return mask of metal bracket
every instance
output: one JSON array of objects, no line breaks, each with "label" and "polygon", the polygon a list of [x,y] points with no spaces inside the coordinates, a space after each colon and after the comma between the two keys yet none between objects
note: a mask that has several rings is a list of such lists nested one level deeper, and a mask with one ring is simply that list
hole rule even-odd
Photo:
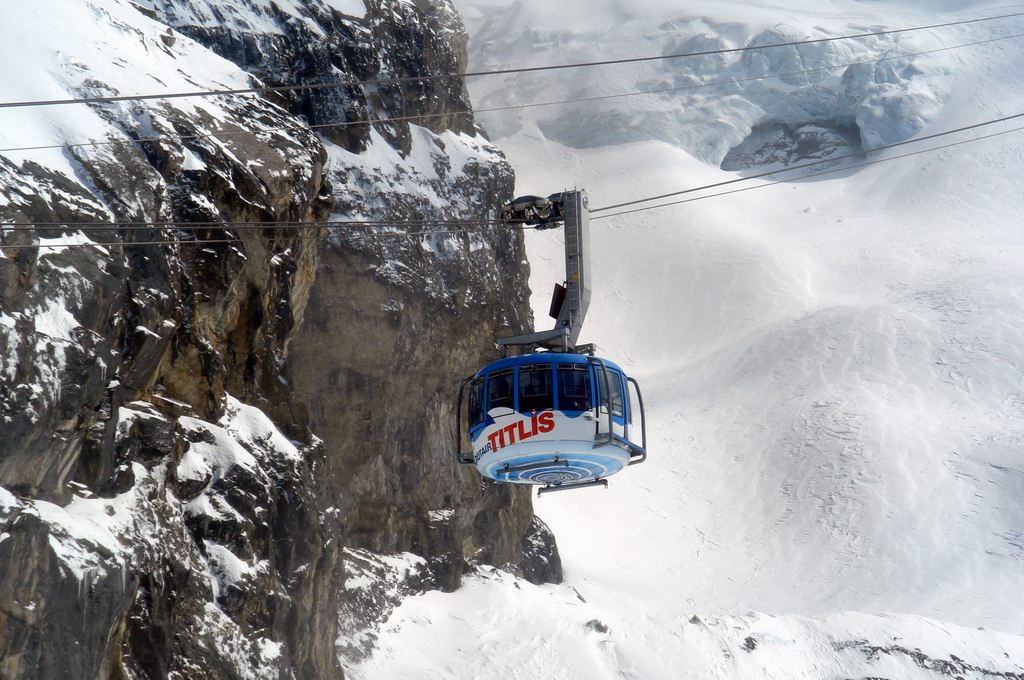
[{"label": "metal bracket", "polygon": [[590,263],[589,238],[589,203],[585,191],[575,190],[551,195],[547,198],[536,196],[522,196],[506,205],[502,212],[502,219],[510,223],[533,225],[538,229],[553,228],[560,223],[564,224],[565,272],[564,299],[559,303],[555,328],[551,331],[527,334],[499,340],[498,343],[504,357],[510,345],[529,345],[566,352],[576,344],[590,303],[589,271]]},{"label": "metal bracket", "polygon": [[539,230],[554,228],[563,220],[563,202],[561,193],[556,193],[546,198],[532,195],[518,197],[504,207],[501,213],[501,219],[510,224],[522,224],[533,227]]},{"label": "metal bracket", "polygon": [[508,346],[527,346],[531,345],[541,348],[568,351],[568,328],[562,327],[550,330],[498,339],[497,343],[501,351],[502,358],[507,356]]},{"label": "metal bracket", "polygon": [[549,485],[538,489],[538,497],[546,493],[576,489],[595,486],[599,486],[608,487],[608,483],[606,479],[595,479],[582,482],[569,483],[565,483],[557,485]]},{"label": "metal bracket", "polygon": [[568,468],[569,464],[568,460],[560,460],[556,455],[552,461],[542,461],[516,466],[510,466],[507,464],[502,468],[502,472],[507,475],[508,474],[556,466]]}]

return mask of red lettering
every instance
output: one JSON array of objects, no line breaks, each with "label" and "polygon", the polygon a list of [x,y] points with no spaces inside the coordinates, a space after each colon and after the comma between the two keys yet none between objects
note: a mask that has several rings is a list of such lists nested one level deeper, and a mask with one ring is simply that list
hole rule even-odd
[{"label": "red lettering", "polygon": [[530,418],[528,428],[526,419],[517,421],[494,431],[487,438],[492,450],[496,451],[507,446],[513,445],[535,436],[540,433],[551,432],[555,427],[554,413],[550,412],[544,412],[540,414],[533,414]]}]

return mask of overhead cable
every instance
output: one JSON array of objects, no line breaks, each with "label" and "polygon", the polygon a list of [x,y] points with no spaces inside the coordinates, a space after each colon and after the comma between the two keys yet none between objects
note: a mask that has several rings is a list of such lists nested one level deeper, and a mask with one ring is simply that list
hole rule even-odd
[{"label": "overhead cable", "polygon": [[[72,227],[95,230],[116,228],[120,225],[131,226],[176,228],[181,230],[196,229],[215,229],[230,230],[239,228],[286,229],[330,227],[335,224],[356,227],[396,227],[403,222],[376,221],[372,223],[367,221],[321,221],[273,223],[269,222],[241,223],[152,221],[119,223],[113,220],[109,222],[53,222],[32,224],[9,222],[0,223],[0,234],[8,231],[33,230],[38,227],[68,228]],[[591,209],[591,214],[721,187],[853,158],[876,152],[948,136],[1024,117],[1024,112],[877,147],[867,152],[850,153],[705,185]],[[448,224],[475,225],[477,229],[449,230],[434,230],[415,232],[385,232],[351,233],[355,237],[419,235],[443,233],[479,233],[484,226],[525,228],[502,220],[469,218],[460,220],[412,220],[408,224]],[[805,176],[830,173],[929,152],[1014,132],[1022,128],[1006,130],[894,157],[845,166],[819,173],[811,173]],[[684,200],[593,217],[599,219],[689,202]],[[728,191],[696,197],[692,201],[739,192]],[[757,187],[771,186],[783,182],[780,180]]]},{"label": "overhead cable", "polygon": [[[816,177],[906,158],[988,139],[1024,130],[1024,126],[957,141],[938,146],[902,154],[824,170],[814,171],[793,179],[784,179],[776,180],[762,184],[703,195],[656,205],[637,208],[609,214],[594,216],[591,220],[599,220],[624,215],[655,210],[668,207],[713,198],[784,184],[792,184],[795,179],[804,179],[810,177]],[[789,169],[780,169],[771,174],[785,172]]]},{"label": "overhead cable", "polygon": [[[58,243],[11,244],[7,245],[0,242],[0,250],[55,249],[85,248],[96,247],[124,247],[165,245],[174,246],[190,246],[211,244],[244,243],[244,239],[238,238],[184,239],[172,239],[168,238],[143,241]],[[385,232],[351,233],[346,234],[345,238],[417,237],[435,235],[455,235],[477,233],[474,229],[444,229],[442,230],[427,230],[412,232]],[[318,238],[307,235],[299,235],[291,238],[301,241],[306,240],[312,240]]]},{"label": "overhead cable", "polygon": [[[160,240],[129,242],[49,244],[0,244],[1,250],[18,250],[41,248],[104,247],[167,245],[201,245],[215,243],[245,243],[242,238],[219,238],[213,239],[179,240],[164,239]],[[920,155],[1023,131],[1023,126],[898,155],[830,169],[811,172],[796,179],[822,176]],[[656,210],[677,205],[786,184],[791,184],[793,180],[776,180],[762,184],[692,197],[672,202],[632,209],[609,214],[593,216],[594,221],[625,215]],[[345,237],[391,237],[478,233],[478,230],[466,229],[460,230],[448,229],[411,232],[385,232],[351,233]],[[507,224],[496,225],[511,228],[526,229],[530,227]],[[764,174],[778,174],[794,168],[784,168]],[[310,240],[310,236],[299,236],[297,240]],[[831,162],[839,159],[833,158],[823,162]],[[9,230],[0,228],[0,234]],[[65,226],[76,226],[73,222]],[[707,185],[707,188],[719,185]]]},{"label": "overhead cable", "polygon": [[108,230],[112,228],[135,230],[158,228],[167,228],[199,230],[209,229],[246,230],[332,228],[346,227],[351,228],[415,226],[432,225],[438,226],[447,225],[465,226],[470,225],[486,226],[507,223],[496,218],[427,219],[405,220],[329,220],[255,221],[234,222],[226,221],[204,221],[190,222],[175,220],[120,221],[114,218],[107,220],[52,222],[0,221],[0,231],[11,231],[19,229],[54,228],[73,226],[80,229],[93,230]]},{"label": "overhead cable", "polygon": [[146,137],[71,143],[0,148],[0,153],[55,149],[65,149],[121,145],[134,146],[139,144],[232,137],[240,135],[312,129],[343,128],[360,125],[383,124],[433,119],[451,116],[474,115],[497,112],[580,103],[585,103],[638,96],[643,96],[747,83],[809,74],[835,71],[854,66],[876,64],[993,43],[1016,38],[1024,37],[1024,32],[1015,34],[928,50],[887,56],[876,59],[855,61],[817,68],[691,84],[679,86],[588,97],[472,109],[461,109],[440,113],[421,114],[384,118],[335,121],[304,125],[294,124],[192,134],[170,134]]},{"label": "overhead cable", "polygon": [[91,104],[149,100],[253,94],[347,88],[369,85],[380,85],[435,81],[591,67],[648,62],[694,57],[729,54],[783,47],[791,47],[921,31],[975,23],[996,21],[1024,16],[1024,11],[1006,14],[954,21],[914,27],[865,32],[840,36],[820,38],[682,53],[527,67],[518,67],[485,71],[471,71],[451,74],[402,77],[245,88],[233,88],[195,91],[43,100],[0,102],[0,108],[15,108],[78,104]]},{"label": "overhead cable", "polygon": [[648,197],[590,209],[592,213],[596,213],[696,192],[753,180],[785,172],[790,172],[850,158],[862,157],[867,154],[918,143],[1024,117],[1023,112],[987,121],[964,126],[954,129],[879,146],[867,151],[845,154],[826,159],[797,164],[783,169],[764,172],[733,179]]}]

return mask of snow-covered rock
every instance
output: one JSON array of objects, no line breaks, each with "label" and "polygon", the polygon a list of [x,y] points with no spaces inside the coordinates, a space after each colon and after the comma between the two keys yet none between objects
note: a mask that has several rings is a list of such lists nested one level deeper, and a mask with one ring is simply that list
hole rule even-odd
[{"label": "snow-covered rock", "polygon": [[[0,115],[0,220],[17,226],[0,227],[0,674],[12,678],[89,677],[338,678],[343,655],[373,637],[350,627],[353,645],[338,644],[346,568],[341,561],[343,545],[417,554],[431,573],[417,587],[455,588],[471,560],[497,561],[539,580],[554,578],[555,542],[533,519],[528,493],[484,486],[450,456],[449,382],[490,350],[497,327],[523,327],[529,319],[521,234],[512,232],[404,237],[383,248],[357,235],[289,225],[330,218],[418,219],[489,215],[511,193],[512,169],[476,129],[461,82],[428,77],[457,70],[464,59],[464,32],[450,4],[379,0],[269,1],[113,0],[18,2],[5,6],[0,56],[20,68],[0,84],[0,101],[11,102],[423,76],[389,85],[32,107],[6,107]],[[393,371],[393,354],[380,358],[382,343],[416,349],[423,325],[445,315],[429,345],[405,354],[403,376]],[[379,390],[336,381],[371,364],[352,365],[365,354],[384,361]],[[333,426],[392,409],[376,431]],[[351,278],[352,287],[320,285],[323,270]],[[364,122],[413,114],[421,123]],[[170,228],[166,222],[207,223],[205,228]],[[351,315],[328,307],[340,296]],[[369,476],[355,474],[356,464],[369,461]],[[394,322],[400,309],[408,310],[406,326]]]}]

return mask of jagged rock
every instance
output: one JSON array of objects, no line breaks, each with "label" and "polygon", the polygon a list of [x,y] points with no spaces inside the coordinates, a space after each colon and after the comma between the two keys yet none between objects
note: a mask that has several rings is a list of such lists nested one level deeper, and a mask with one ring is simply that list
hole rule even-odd
[{"label": "jagged rock", "polygon": [[[128,567],[98,543],[79,543],[37,513],[9,498],[0,502],[4,514],[0,528],[0,593],[0,676],[7,678],[90,678],[110,671],[109,654],[113,635],[132,598],[133,584],[128,576]],[[71,547],[63,560],[54,545]]]},{"label": "jagged rock", "polygon": [[524,579],[536,584],[543,583],[560,583],[562,579],[562,566],[554,536],[546,524],[538,517],[534,516],[529,529],[523,537],[520,550],[522,556],[517,566]]},{"label": "jagged rock", "polygon": [[[27,225],[0,235],[0,676],[6,678],[338,678],[341,659],[367,653],[387,603],[345,587],[344,544],[372,563],[378,553],[407,553],[418,566],[400,578],[400,592],[456,587],[471,562],[506,565],[534,581],[560,579],[553,538],[533,517],[528,490],[486,483],[453,460],[453,394],[458,378],[492,356],[495,330],[529,326],[527,271],[521,234],[499,230],[383,241],[347,231],[293,230],[280,223],[338,217],[457,218],[492,214],[513,190],[513,170],[475,127],[460,79],[426,78],[464,69],[465,33],[449,2],[368,1],[365,16],[346,16],[319,2],[244,0],[226,4],[192,0],[101,0],[119,40],[138,41],[166,69],[201,50],[191,37],[272,84],[424,75],[388,86],[211,98],[198,107],[176,101],[90,105],[113,144],[76,147],[66,156],[74,173],[0,157],[0,220]],[[74,94],[118,92],[81,62],[87,76]],[[350,121],[427,114],[422,126]],[[61,250],[35,247],[60,240],[104,245]],[[166,222],[213,222],[200,229],[169,229]],[[110,225],[87,231],[57,225],[99,221]],[[352,643],[335,648],[341,625]],[[306,125],[323,125],[324,143]],[[256,231],[236,224],[268,222]]]},{"label": "jagged rock", "polygon": [[[855,155],[862,152],[859,130],[853,122],[817,121],[813,123],[790,125],[778,123],[755,125],[749,136],[727,153],[721,164],[722,169],[730,171],[749,169],[763,170],[780,168],[804,161],[824,161],[834,157]],[[819,172],[829,164],[814,165],[812,172]]]},{"label": "jagged rock", "polygon": [[[286,229],[242,233],[240,244],[188,245],[189,239],[232,236],[222,229],[174,233],[156,226],[88,231],[91,241],[102,243],[181,239],[181,245],[7,251],[6,246],[69,238],[74,230],[57,227],[4,234],[0,248],[0,347],[0,485],[21,494],[0,512],[0,635],[3,678],[182,677],[235,678],[248,667],[275,678],[287,667],[310,677],[335,677],[339,672],[333,646],[340,586],[336,517],[320,512],[326,495],[313,469],[323,461],[323,449],[310,444],[289,463],[275,460],[284,442],[262,449],[254,442],[235,443],[259,459],[254,474],[228,469],[220,480],[198,479],[191,487],[171,474],[192,444],[179,424],[190,415],[216,421],[224,411],[228,391],[290,412],[290,390],[280,381],[281,359],[312,282],[318,251],[315,240]],[[224,102],[217,119],[158,103],[147,111],[147,123],[159,132],[231,130],[245,134],[75,151],[80,177],[70,178],[37,165],[0,162],[4,218],[25,223],[205,219],[230,221],[317,219],[330,207],[323,169],[327,154],[314,136],[267,102]],[[105,498],[131,516],[99,543],[86,536],[59,534],[63,521],[91,527],[99,520],[40,515],[44,499],[90,508]],[[205,536],[222,539],[255,565],[256,578],[228,584],[226,553],[205,542]],[[221,516],[211,520],[187,511],[188,502],[208,492]],[[139,137],[138,119],[102,109],[114,129]],[[97,573],[62,567],[62,555],[83,559]],[[39,616],[26,616],[20,601],[38,601]],[[254,134],[246,126],[274,127],[275,132]],[[134,401],[150,397],[160,408]],[[55,552],[54,535],[67,553]],[[314,439],[299,425],[299,438]]]}]

